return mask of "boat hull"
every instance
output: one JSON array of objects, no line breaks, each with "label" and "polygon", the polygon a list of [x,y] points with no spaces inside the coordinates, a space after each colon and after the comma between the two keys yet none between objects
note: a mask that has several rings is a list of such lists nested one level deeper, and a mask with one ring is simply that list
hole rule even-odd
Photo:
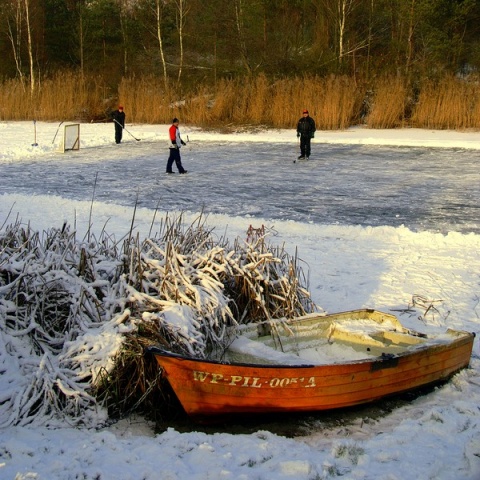
[{"label": "boat hull", "polygon": [[450,331],[451,341],[426,345],[395,355],[388,354],[370,359],[329,365],[285,365],[227,364],[213,361],[197,360],[166,352],[153,346],[149,349],[154,355],[187,414],[193,417],[213,416],[237,413],[300,412],[329,410],[359,405],[446,380],[457,371],[468,366],[472,350],[474,335],[467,332]]}]

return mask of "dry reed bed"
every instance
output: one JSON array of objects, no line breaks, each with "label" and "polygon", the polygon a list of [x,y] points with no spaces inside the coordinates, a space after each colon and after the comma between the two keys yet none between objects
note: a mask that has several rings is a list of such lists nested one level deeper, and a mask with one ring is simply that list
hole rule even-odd
[{"label": "dry reed bed", "polygon": [[412,100],[409,96],[409,91],[404,80],[399,77],[392,78],[387,77],[379,80],[374,91],[373,96],[367,110],[366,124],[371,128],[388,129],[402,127],[406,122],[406,115],[407,109]]},{"label": "dry reed bed", "polygon": [[282,248],[269,246],[263,235],[248,242],[237,239],[232,248],[223,238],[217,240],[201,216],[189,226],[184,226],[181,216],[173,219],[167,216],[160,224],[158,234],[142,241],[131,233],[125,241],[117,242],[104,231],[99,239],[90,233],[80,241],[68,225],[40,234],[17,222],[0,230],[0,319],[1,339],[0,358],[2,401],[0,426],[61,422],[92,425],[100,423],[98,405],[103,404],[114,415],[134,410],[163,415],[169,390],[161,383],[155,362],[143,354],[146,345],[161,344],[174,351],[202,358],[222,358],[239,322],[263,321],[273,317],[290,317],[314,311],[298,258],[289,256]]},{"label": "dry reed bed", "polygon": [[379,77],[368,85],[358,84],[352,77],[331,75],[327,77],[307,76],[270,81],[265,75],[219,81],[216,85],[198,85],[194,91],[185,92],[177,88],[166,88],[162,79],[154,77],[124,78],[115,91],[110,89],[98,78],[83,79],[78,75],[67,72],[41,81],[34,96],[30,95],[29,88],[18,80],[9,80],[0,84],[0,120],[63,120],[106,121],[110,112],[120,102],[125,106],[128,122],[153,124],[170,122],[175,115],[184,122],[206,127],[234,128],[241,125],[294,128],[303,108],[308,108],[320,129],[329,130],[343,129],[360,123],[372,128],[395,128],[405,126],[444,129],[476,129],[480,127],[480,93],[477,78],[465,79],[449,76],[436,80],[425,80],[413,86],[400,76]]},{"label": "dry reed bed", "polygon": [[418,105],[415,109],[412,116],[412,123],[416,126],[422,126],[426,128],[439,129],[467,129],[472,128],[476,129],[480,128],[480,89],[477,82],[463,82],[454,77],[447,77],[438,82],[429,81],[424,84],[420,92]]}]

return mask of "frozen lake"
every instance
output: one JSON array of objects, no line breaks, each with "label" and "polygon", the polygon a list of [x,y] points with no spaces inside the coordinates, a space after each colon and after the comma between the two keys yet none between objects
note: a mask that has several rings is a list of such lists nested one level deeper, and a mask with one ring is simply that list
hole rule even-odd
[{"label": "frozen lake", "polygon": [[53,153],[35,160],[0,164],[3,193],[9,193],[57,195],[74,200],[91,200],[95,187],[95,199],[132,207],[138,197],[138,205],[142,207],[215,213],[324,224],[376,226],[406,226],[414,231],[480,233],[480,173],[476,151],[458,149],[407,147],[387,147],[321,144],[318,139],[312,146],[311,160],[292,164],[299,152],[296,144],[272,143],[190,142],[182,150],[183,165],[189,172],[186,176],[164,174],[168,150],[162,142],[148,140],[114,146],[86,147],[77,152]]}]

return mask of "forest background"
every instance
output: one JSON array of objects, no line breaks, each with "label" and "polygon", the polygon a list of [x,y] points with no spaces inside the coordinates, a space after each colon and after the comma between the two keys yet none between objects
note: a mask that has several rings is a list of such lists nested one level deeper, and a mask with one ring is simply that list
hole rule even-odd
[{"label": "forest background", "polygon": [[236,128],[240,125],[290,128],[295,126],[303,108],[308,108],[319,129],[340,129],[357,124],[378,128],[412,127],[446,129],[480,129],[480,94],[478,73],[480,65],[480,0],[80,0],[0,0],[0,120],[107,121],[109,112],[120,103],[125,107],[128,123],[167,123],[175,116],[195,125]]}]

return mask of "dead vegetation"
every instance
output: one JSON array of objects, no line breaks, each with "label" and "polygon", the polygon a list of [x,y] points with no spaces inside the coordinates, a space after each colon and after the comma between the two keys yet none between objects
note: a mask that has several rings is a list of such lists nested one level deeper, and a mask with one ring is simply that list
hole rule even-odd
[{"label": "dead vegetation", "polygon": [[443,309],[444,300],[440,299],[430,299],[422,295],[414,294],[411,299],[406,308],[398,309],[393,309],[393,311],[398,311],[404,314],[408,314],[411,316],[416,316],[418,320],[422,321],[424,323],[428,323],[435,324],[440,318],[443,322],[449,317],[450,311]]},{"label": "dead vegetation", "polygon": [[90,232],[80,241],[68,225],[39,234],[18,221],[0,230],[0,326],[3,344],[0,349],[0,368],[3,373],[1,426],[58,420],[93,425],[103,420],[97,406],[104,405],[113,416],[132,411],[148,412],[158,417],[164,414],[171,397],[167,387],[162,384],[154,360],[143,355],[147,345],[160,344],[172,351],[202,358],[221,358],[238,323],[301,315],[314,310],[300,259],[285,252],[283,248],[270,245],[264,235],[257,235],[248,242],[238,239],[231,246],[225,238],[216,238],[203,215],[186,227],[181,216],[162,219],[157,234],[143,240],[131,234],[120,243],[103,231],[98,239]]},{"label": "dead vegetation", "polygon": [[338,130],[361,124],[373,128],[392,128],[409,127],[462,130],[480,128],[480,107],[479,82],[476,76],[446,76],[438,78],[418,80],[414,85],[407,77],[400,75],[379,76],[366,83],[345,75],[307,75],[291,78],[268,78],[265,74],[220,80],[216,83],[198,84],[189,90],[171,86],[166,87],[162,78],[151,76],[122,78],[117,86],[112,88],[96,77],[86,77],[67,71],[43,79],[34,95],[24,88],[20,79],[0,81],[0,120],[84,121],[89,122],[108,121],[110,112],[120,103],[125,107],[127,122],[153,124],[170,123],[173,117],[181,118],[182,123],[228,131],[255,130],[259,128],[295,128],[303,109],[307,108],[316,121],[318,130]]}]

